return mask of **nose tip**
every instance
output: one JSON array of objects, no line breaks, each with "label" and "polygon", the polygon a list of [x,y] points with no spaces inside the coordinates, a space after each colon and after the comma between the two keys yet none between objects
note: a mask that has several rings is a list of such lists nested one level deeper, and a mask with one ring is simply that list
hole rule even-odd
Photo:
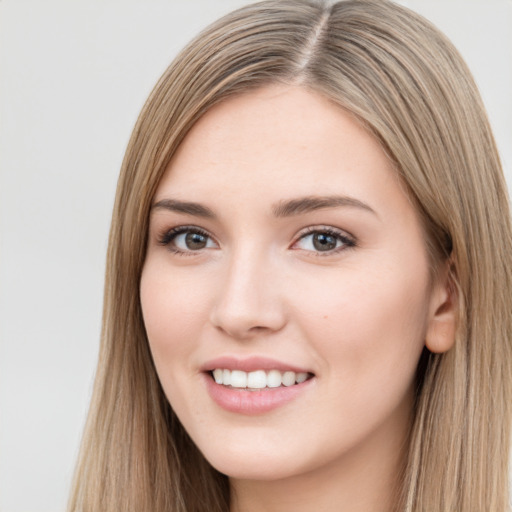
[{"label": "nose tip", "polygon": [[[266,302],[261,303],[244,300],[239,293],[237,297],[233,296],[225,298],[218,303],[213,311],[211,320],[213,325],[219,330],[233,338],[242,340],[247,339],[261,335],[267,335],[278,331],[284,326],[284,316],[277,305]],[[247,295],[255,293],[246,289],[243,293]]]},{"label": "nose tip", "polygon": [[274,333],[282,329],[286,322],[286,317],[280,289],[270,275],[261,268],[253,268],[252,271],[246,268],[233,268],[223,283],[215,304],[212,310],[210,319],[215,328],[233,338],[241,340],[249,339],[254,337]]}]

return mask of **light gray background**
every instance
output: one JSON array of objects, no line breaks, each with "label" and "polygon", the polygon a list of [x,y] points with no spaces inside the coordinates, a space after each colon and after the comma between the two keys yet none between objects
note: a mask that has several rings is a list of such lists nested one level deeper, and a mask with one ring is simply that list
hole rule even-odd
[{"label": "light gray background", "polygon": [[[104,264],[108,229],[117,176],[129,134],[145,98],[174,55],[198,30],[219,16],[247,2],[238,0],[0,0],[0,322],[0,512],[63,511],[90,394],[99,340]],[[510,183],[512,179],[512,0],[412,0],[400,2],[427,16],[452,38],[473,70],[487,106]]]}]

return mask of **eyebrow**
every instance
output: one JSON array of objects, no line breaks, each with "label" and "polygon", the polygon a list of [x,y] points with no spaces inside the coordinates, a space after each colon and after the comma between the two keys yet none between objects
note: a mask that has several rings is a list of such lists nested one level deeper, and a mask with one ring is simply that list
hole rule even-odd
[{"label": "eyebrow", "polygon": [[285,217],[297,215],[321,209],[341,207],[351,207],[361,209],[377,215],[375,211],[367,204],[355,198],[348,196],[331,195],[333,196],[308,196],[300,198],[278,202],[273,208],[273,212],[276,217]]},{"label": "eyebrow", "polygon": [[[377,215],[377,213],[367,204],[355,198],[348,196],[331,195],[333,196],[308,196],[287,200],[280,201],[272,206],[273,215],[279,218],[294,216],[322,209],[341,207],[349,207],[361,209]],[[215,219],[216,215],[211,209],[199,203],[166,198],[159,201],[153,204],[152,209],[162,209],[204,218]]]},{"label": "eyebrow", "polygon": [[206,218],[215,218],[216,216],[211,209],[199,203],[184,201],[173,199],[163,199],[153,204],[152,209],[164,209],[175,212],[182,213],[194,216]]}]

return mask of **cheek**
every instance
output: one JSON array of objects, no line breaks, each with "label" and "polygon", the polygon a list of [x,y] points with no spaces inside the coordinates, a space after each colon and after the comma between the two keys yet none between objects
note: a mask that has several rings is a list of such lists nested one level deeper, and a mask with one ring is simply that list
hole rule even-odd
[{"label": "cheek", "polygon": [[295,291],[297,316],[302,318],[301,327],[310,340],[314,339],[319,351],[325,352],[330,361],[337,361],[336,368],[342,368],[347,380],[362,382],[366,377],[370,383],[378,374],[384,379],[389,375],[402,371],[409,376],[413,373],[424,344],[428,310],[428,278],[426,274],[420,275],[413,269],[379,266],[366,266],[364,272],[354,268],[344,270],[324,281],[320,276],[308,283],[302,292]]},{"label": "cheek", "polygon": [[169,272],[167,265],[150,260],[144,267],[141,279],[140,290],[142,312],[150,349],[160,383],[169,402],[180,417],[201,417],[198,403],[191,398],[191,379],[197,379],[197,369],[194,365],[194,353],[201,335],[201,329],[207,319],[205,300],[208,294],[194,283],[175,272]]},{"label": "cheek", "polygon": [[181,357],[185,357],[194,348],[190,340],[194,339],[207,318],[205,301],[207,296],[204,288],[198,287],[196,282],[192,283],[185,279],[180,279],[166,270],[165,266],[150,261],[144,268],[141,279],[140,289],[141,303],[144,321],[151,350],[158,372],[164,365],[169,366],[178,361],[183,364]]}]

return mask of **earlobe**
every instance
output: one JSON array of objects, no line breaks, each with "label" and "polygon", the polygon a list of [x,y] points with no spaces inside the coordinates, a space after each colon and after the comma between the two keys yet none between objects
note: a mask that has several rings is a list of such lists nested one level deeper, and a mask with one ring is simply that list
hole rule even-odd
[{"label": "earlobe", "polygon": [[450,262],[446,262],[440,270],[437,283],[434,287],[432,292],[431,309],[430,316],[425,339],[425,345],[430,352],[437,353],[445,353],[453,347],[455,340],[458,305],[458,295],[453,276],[453,266]]}]

